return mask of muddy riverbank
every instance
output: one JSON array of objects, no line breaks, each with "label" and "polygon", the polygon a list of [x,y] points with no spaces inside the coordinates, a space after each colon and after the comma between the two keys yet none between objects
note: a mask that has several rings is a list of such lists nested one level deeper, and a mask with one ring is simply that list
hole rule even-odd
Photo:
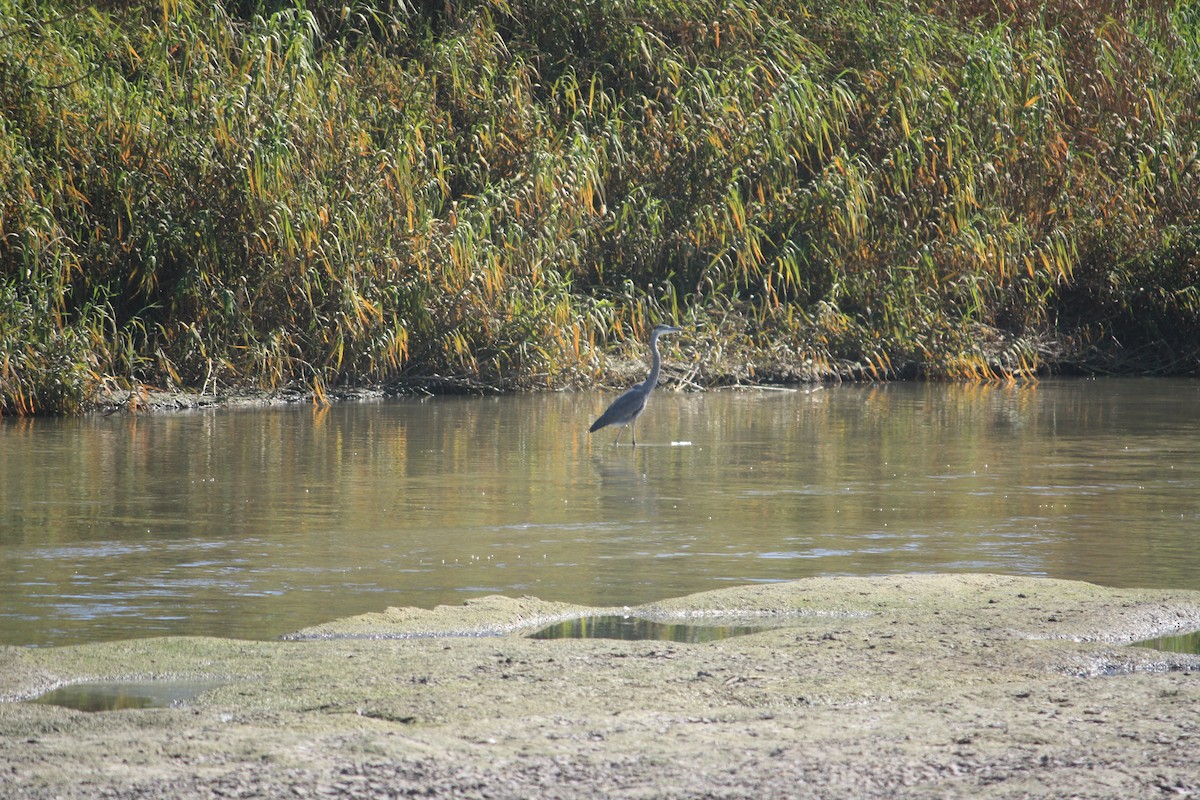
[{"label": "muddy riverbank", "polygon": [[[321,625],[278,643],[165,637],[61,648],[0,649],[0,795],[13,798],[288,797],[648,798],[881,797],[1136,797],[1200,794],[1196,747],[1200,732],[1200,657],[1128,646],[1150,636],[1200,628],[1200,593],[1106,589],[1079,583],[991,576],[908,576],[811,580],[719,590],[618,612],[702,626],[736,619],[761,631],[697,644],[652,640],[532,639],[525,634],[553,621],[613,611],[524,599],[489,598],[432,610],[396,609]],[[174,707],[90,713],[26,701],[56,687],[89,681],[159,681],[199,688],[195,697]]]}]

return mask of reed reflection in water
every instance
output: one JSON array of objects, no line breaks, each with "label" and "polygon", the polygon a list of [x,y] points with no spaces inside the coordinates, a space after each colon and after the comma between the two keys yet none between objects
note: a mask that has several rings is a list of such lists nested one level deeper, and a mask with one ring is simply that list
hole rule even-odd
[{"label": "reed reflection in water", "polygon": [[1113,585],[1200,588],[1198,383],[1160,380],[1047,381],[1032,387],[972,387],[916,384],[690,394],[659,391],[640,423],[637,450],[585,432],[612,395],[589,393],[348,403],[325,409],[298,407],[173,414],[0,421],[0,642],[46,644],[164,634],[270,637],[331,618],[402,605],[431,606],[489,593],[524,594],[601,606],[632,605],[724,585],[822,575],[944,571],[986,571],[1077,578]]}]

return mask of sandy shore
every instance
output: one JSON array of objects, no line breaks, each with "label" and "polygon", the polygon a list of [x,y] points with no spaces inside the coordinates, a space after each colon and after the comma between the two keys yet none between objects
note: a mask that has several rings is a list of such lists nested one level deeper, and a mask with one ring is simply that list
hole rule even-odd
[{"label": "sandy shore", "polygon": [[[1080,583],[987,576],[904,576],[870,579],[822,579],[721,590],[630,609],[639,616],[698,624],[748,621],[762,631],[698,644],[594,639],[534,640],[524,635],[548,622],[608,611],[523,599],[489,598],[432,610],[393,609],[305,630],[289,641],[255,642],[194,638],[162,638],[62,648],[0,648],[0,796],[8,798],[404,797],[509,798],[793,798],[1062,797],[1115,798],[1200,796],[1200,658],[1127,646],[1146,637],[1200,628],[1200,593],[1105,589]],[[24,702],[53,688],[83,681],[167,681],[200,692],[177,707],[92,713]]]}]

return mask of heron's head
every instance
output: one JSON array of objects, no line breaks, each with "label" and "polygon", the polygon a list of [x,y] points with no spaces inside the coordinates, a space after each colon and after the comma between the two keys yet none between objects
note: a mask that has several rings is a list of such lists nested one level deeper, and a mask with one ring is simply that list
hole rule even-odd
[{"label": "heron's head", "polygon": [[681,331],[681,328],[663,324],[661,324],[654,327],[651,332],[651,337],[656,338],[662,335],[673,334]]}]

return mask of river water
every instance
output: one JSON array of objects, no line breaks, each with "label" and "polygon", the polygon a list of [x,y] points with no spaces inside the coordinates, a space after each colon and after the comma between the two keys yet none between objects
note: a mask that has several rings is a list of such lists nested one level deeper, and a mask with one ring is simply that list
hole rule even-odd
[{"label": "river water", "polygon": [[1031,386],[906,384],[688,393],[659,390],[638,426],[639,447],[612,447],[614,429],[585,432],[612,394],[582,393],[344,403],[323,410],[307,406],[126,416],[0,420],[0,644],[47,645],[168,634],[268,638],[332,618],[405,605],[430,607],[495,592],[606,606],[630,605],[733,584],[832,575],[981,571],[1087,580],[1105,585],[1200,589],[1200,382],[1150,379],[1050,380]]}]

